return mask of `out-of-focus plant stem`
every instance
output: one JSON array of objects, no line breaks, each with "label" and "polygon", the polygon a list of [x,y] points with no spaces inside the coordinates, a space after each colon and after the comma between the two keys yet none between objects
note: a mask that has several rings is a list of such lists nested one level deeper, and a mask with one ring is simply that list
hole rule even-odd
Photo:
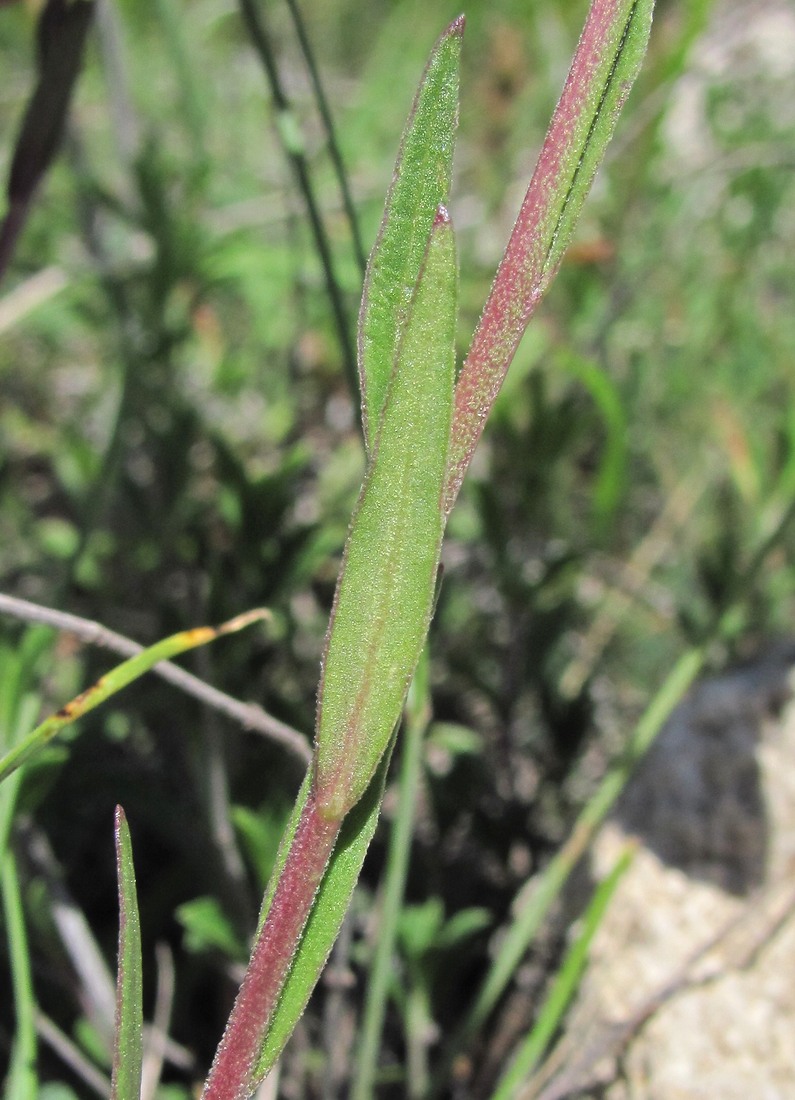
[{"label": "out-of-focus plant stem", "polygon": [[671,713],[702,669],[707,653],[707,646],[690,649],[678,660],[638,723],[622,760],[608,772],[597,791],[580,814],[568,839],[539,876],[527,883],[516,899],[513,918],[485,980],[456,1033],[452,1036],[431,1090],[431,1096],[438,1096],[448,1077],[450,1068],[457,1054],[483,1024],[507,987],[552,905],[624,787],[632,769],[649,747]]},{"label": "out-of-focus plant stem", "polygon": [[34,1100],[38,1093],[38,1085],[35,1067],[37,1046],[35,1019],[35,1008],[30,961],[19,880],[13,854],[9,850],[1,857],[0,881],[10,960],[16,1023],[13,1051],[6,1083],[6,1095],[17,1100]]},{"label": "out-of-focus plant stem", "polygon": [[354,406],[358,410],[358,373],[350,322],[343,298],[343,292],[337,277],[329,238],[321,215],[291,104],[282,84],[261,6],[257,7],[252,0],[240,0],[241,12],[252,41],[268,78],[276,114],[277,130],[284,152],[290,164],[305,205],[319,259],[322,266],[328,295],[342,352],[344,368]]},{"label": "out-of-focus plant stem", "polygon": [[510,1066],[503,1075],[491,1100],[513,1100],[521,1084],[529,1077],[558,1027],[561,1019],[576,991],[585,966],[592,941],[604,918],[619,882],[631,864],[634,848],[628,845],[608,876],[599,884],[582,919],[581,931],[567,951],[531,1031],[519,1048]]},{"label": "out-of-focus plant stem", "polygon": [[318,110],[326,132],[329,153],[335,173],[351,235],[355,259],[363,278],[365,273],[367,257],[362,238],[358,219],[351,194],[347,172],[343,160],[333,120],[311,44],[307,35],[306,28],[297,0],[287,0],[287,6],[291,14],[299,43],[306,62]]},{"label": "out-of-focus plant stem", "polygon": [[728,641],[737,636],[744,626],[744,593],[753,589],[753,580],[795,517],[795,501],[772,501],[766,511],[772,510],[775,519],[765,528],[736,589],[736,598],[717,614],[702,643],[687,650],[681,655],[639,720],[620,760],[612,767],[578,817],[568,839],[539,876],[526,884],[514,903],[514,914],[485,980],[456,1033],[451,1037],[432,1084],[430,1096],[437,1097],[449,1078],[449,1071],[457,1054],[484,1023],[508,985],[564,885],[618,799],[635,767],[648,751],[674,709],[706,665],[715,644]]}]

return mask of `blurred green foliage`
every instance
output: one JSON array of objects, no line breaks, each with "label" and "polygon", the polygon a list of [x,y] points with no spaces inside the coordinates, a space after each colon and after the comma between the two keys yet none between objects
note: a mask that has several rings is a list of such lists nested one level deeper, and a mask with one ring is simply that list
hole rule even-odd
[{"label": "blurred green foliage", "polygon": [[[659,4],[650,55],[557,283],[523,344],[450,524],[438,614],[432,633],[434,711],[402,940],[405,973],[422,976],[423,1011],[442,1028],[454,1024],[466,986],[485,964],[484,907],[498,926],[517,887],[557,843],[617,738],[687,640],[700,637],[743,580],[751,548],[795,491],[795,285],[794,68],[763,13],[750,25],[737,4]],[[123,0],[95,25],[62,153],[42,186],[0,298],[0,589],[97,620],[144,642],[262,605],[273,609],[273,628],[228,639],[187,662],[198,674],[305,731],[312,730],[318,664],[339,558],[364,459],[322,270],[270,111],[265,79],[234,5]],[[177,956],[172,1033],[197,1059],[167,1069],[161,1096],[182,1097],[207,1065],[233,991],[224,969],[255,922],[258,901],[300,775],[285,753],[152,680],[84,722],[82,736],[27,776],[16,795],[19,814],[50,840],[61,874],[109,959],[115,947],[112,806],[123,802],[134,834],[146,959],[165,940]],[[452,204],[461,249],[461,345],[468,341],[563,78],[586,4],[473,0],[467,10],[461,133]],[[310,2],[301,8],[335,118],[365,241],[371,244],[410,96],[431,41],[457,11],[444,5]],[[51,711],[108,667],[105,659],[72,641],[0,621],[3,732],[40,705]],[[359,268],[287,6],[274,3],[265,12],[327,228],[352,334],[361,286]],[[29,928],[40,1008],[79,1044],[86,1013],[72,963],[52,921],[39,917]],[[31,86],[33,22],[27,7],[0,9],[2,175]],[[792,625],[792,534],[747,591],[746,649]],[[91,1094],[42,1044],[42,1097]],[[386,1057],[399,1065],[408,1039],[399,994]],[[299,1045],[323,1049],[322,1000],[304,1023]],[[21,860],[26,892],[52,906],[52,884]],[[384,851],[378,838],[365,870],[365,892],[376,883]],[[0,1047],[7,1048],[15,1026],[10,1000],[2,999]],[[455,912],[472,920],[451,940]],[[308,1095],[321,1095],[310,1058]],[[359,907],[355,935],[369,923]]]}]

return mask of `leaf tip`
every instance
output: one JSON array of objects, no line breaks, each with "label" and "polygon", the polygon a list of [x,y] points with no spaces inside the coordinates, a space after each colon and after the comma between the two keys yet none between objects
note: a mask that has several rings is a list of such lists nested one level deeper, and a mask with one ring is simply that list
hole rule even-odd
[{"label": "leaf tip", "polygon": [[449,25],[447,33],[453,35],[463,36],[466,23],[466,16],[462,13]]},{"label": "leaf tip", "polygon": [[435,229],[442,226],[451,224],[451,220],[449,212],[446,206],[440,203],[437,207],[433,223],[433,228]]}]

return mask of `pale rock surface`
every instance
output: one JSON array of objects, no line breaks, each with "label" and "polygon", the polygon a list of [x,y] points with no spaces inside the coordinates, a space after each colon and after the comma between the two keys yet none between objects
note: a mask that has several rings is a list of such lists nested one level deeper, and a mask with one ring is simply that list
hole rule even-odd
[{"label": "pale rock surface", "polygon": [[795,1099],[795,711],[792,651],[783,650],[751,668],[701,684],[674,716],[631,785],[613,821],[603,831],[594,849],[593,870],[597,878],[608,872],[633,834],[641,844],[592,947],[592,962],[560,1048],[562,1071],[550,1082],[525,1094],[549,1100],[595,1096],[612,1100],[786,1100]]}]

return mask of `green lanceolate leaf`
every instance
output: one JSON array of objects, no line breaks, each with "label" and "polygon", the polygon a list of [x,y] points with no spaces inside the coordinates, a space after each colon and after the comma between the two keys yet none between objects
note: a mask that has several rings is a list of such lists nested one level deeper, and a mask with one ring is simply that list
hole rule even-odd
[{"label": "green lanceolate leaf", "polygon": [[451,511],[466,470],[524,330],[557,271],[597,169],[614,130],[621,108],[640,69],[651,27],[654,0],[593,0],[578,48],[525,197],[457,383],[450,463],[445,509]]},{"label": "green lanceolate leaf", "polygon": [[64,728],[95,708],[158,664],[182,653],[214,640],[223,635],[235,632],[253,623],[270,617],[268,610],[258,609],[238,616],[218,627],[201,627],[183,631],[158,642],[117,666],[43,722],[0,760],[0,782],[33,757]]},{"label": "green lanceolate leaf", "polygon": [[330,624],[319,699],[315,757],[315,791],[319,812],[331,819],[341,819],[364,794],[399,719],[413,672],[424,643],[431,615],[443,529],[441,499],[447,468],[453,387],[457,284],[454,232],[445,208],[438,208],[397,355],[374,452],[349,532]]},{"label": "green lanceolate leaf", "polygon": [[[365,793],[351,813],[346,817],[310,914],[275,1011],[270,1021],[253,1076],[255,1084],[267,1074],[279,1056],[304,1010],[339,932],[378,821],[394,737]],[[312,776],[311,770],[299,794],[262,910],[261,921],[265,919],[281,869],[284,865],[301,811],[310,791]]]},{"label": "green lanceolate leaf", "polygon": [[125,815],[121,807],[117,807],[115,829],[120,918],[114,1047],[111,1100],[140,1100],[143,1047],[142,970],[141,936],[131,840]]},{"label": "green lanceolate leaf", "polygon": [[458,119],[459,67],[464,20],[461,16],[451,24],[437,42],[431,54],[405,128],[379,232],[368,265],[359,318],[358,351],[363,425],[368,455],[372,455],[397,350],[424,254],[428,235],[439,205],[448,203],[456,127]]}]

